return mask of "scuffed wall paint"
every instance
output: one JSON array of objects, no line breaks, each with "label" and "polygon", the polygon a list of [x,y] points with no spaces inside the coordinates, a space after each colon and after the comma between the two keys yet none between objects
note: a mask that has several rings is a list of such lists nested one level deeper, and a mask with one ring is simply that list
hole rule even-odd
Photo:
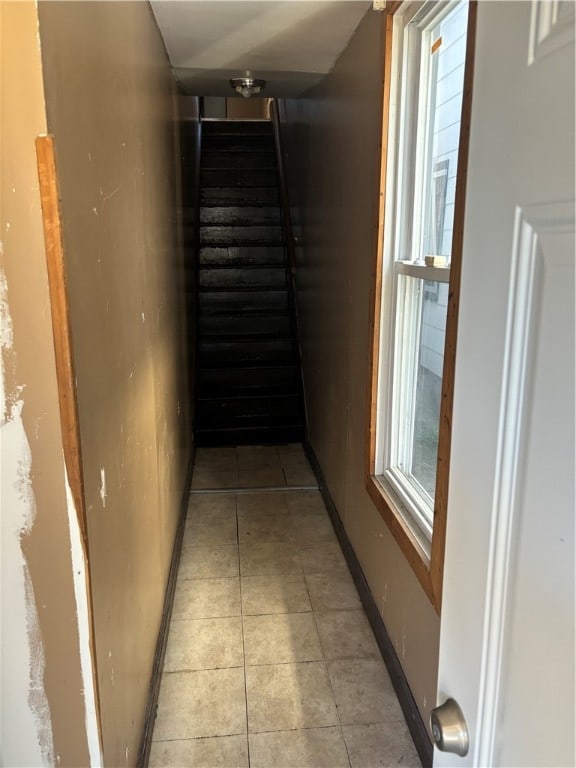
[{"label": "scuffed wall paint", "polygon": [[181,307],[183,267],[178,245],[174,108],[174,83],[162,41],[148,3],[42,2],[38,3],[48,129],[54,136],[60,191],[66,269],[84,475],[91,593],[104,763],[111,766],[136,763],[144,726],[150,681],[190,448],[187,418],[189,392]]},{"label": "scuffed wall paint", "polygon": [[106,484],[106,477],[105,468],[101,466],[100,471],[100,487],[99,492],[103,507],[106,508],[106,499],[107,495]]},{"label": "scuffed wall paint", "polygon": [[0,638],[2,722],[1,730],[2,764],[8,766],[50,766],[54,764],[54,748],[50,712],[43,682],[45,664],[43,644],[38,622],[38,614],[28,567],[22,548],[22,539],[30,534],[36,515],[36,505],[31,483],[31,452],[22,420],[23,400],[5,385],[5,360],[9,359],[13,364],[13,344],[12,323],[8,305],[6,276],[0,271],[0,313],[2,362],[0,373],[3,417],[0,434],[1,456],[1,633]]},{"label": "scuffed wall paint", "polygon": [[38,30],[38,12],[35,2],[0,2],[0,238],[4,242],[1,257],[4,293],[9,290],[9,310],[3,315],[2,426],[1,432],[2,470],[1,618],[0,709],[4,767],[55,765],[66,768],[91,766],[86,729],[86,703],[80,651],[89,653],[79,632],[64,471],[63,452],[46,261],[35,145],[36,136],[46,134],[46,118]]}]

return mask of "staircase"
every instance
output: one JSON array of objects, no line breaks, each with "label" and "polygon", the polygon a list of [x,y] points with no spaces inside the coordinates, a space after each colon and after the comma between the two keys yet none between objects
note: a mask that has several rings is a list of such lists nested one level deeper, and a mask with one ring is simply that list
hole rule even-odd
[{"label": "staircase", "polygon": [[304,416],[293,300],[279,198],[277,168],[272,125],[264,121],[203,121],[202,126],[198,284],[196,412],[195,436],[197,445],[256,444],[301,441],[304,436]]}]

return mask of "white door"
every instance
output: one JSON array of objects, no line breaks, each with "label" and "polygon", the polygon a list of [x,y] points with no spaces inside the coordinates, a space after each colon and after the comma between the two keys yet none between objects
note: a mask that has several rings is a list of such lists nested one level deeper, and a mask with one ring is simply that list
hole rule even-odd
[{"label": "white door", "polygon": [[453,696],[461,707],[468,725],[471,749],[465,758],[435,750],[434,766],[574,766],[574,699],[574,461],[574,323],[574,2],[479,2],[456,373],[438,693],[438,704]]}]

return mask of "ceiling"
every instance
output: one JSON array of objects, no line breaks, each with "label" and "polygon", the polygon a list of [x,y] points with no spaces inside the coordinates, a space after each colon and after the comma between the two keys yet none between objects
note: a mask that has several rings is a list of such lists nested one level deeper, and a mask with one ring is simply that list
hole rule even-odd
[{"label": "ceiling", "polygon": [[174,72],[185,93],[209,96],[233,95],[228,80],[243,75],[249,70],[254,77],[266,79],[267,86],[262,96],[297,97],[321,80],[330,70],[360,21],[372,4],[369,0],[151,0],[151,5],[166,46]]}]

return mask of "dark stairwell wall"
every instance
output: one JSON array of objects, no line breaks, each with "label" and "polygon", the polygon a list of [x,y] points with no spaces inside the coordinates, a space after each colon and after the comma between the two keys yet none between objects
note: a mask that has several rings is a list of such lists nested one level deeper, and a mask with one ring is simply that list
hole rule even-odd
[{"label": "dark stairwell wall", "polygon": [[188,379],[182,299],[182,252],[178,230],[177,96],[163,43],[148,2],[39,2],[39,15],[48,129],[55,137],[61,192],[65,250],[83,453],[92,592],[105,765],[135,765],[143,727],[153,660],[191,446]]},{"label": "dark stairwell wall", "polygon": [[286,164],[298,228],[302,234],[296,282],[309,439],[347,532],[425,722],[435,701],[440,620],[365,490],[365,470],[367,431],[370,331],[370,292],[377,224],[383,64],[383,15],[369,10],[332,71],[321,84],[303,98],[285,102],[283,132],[288,157]]}]

